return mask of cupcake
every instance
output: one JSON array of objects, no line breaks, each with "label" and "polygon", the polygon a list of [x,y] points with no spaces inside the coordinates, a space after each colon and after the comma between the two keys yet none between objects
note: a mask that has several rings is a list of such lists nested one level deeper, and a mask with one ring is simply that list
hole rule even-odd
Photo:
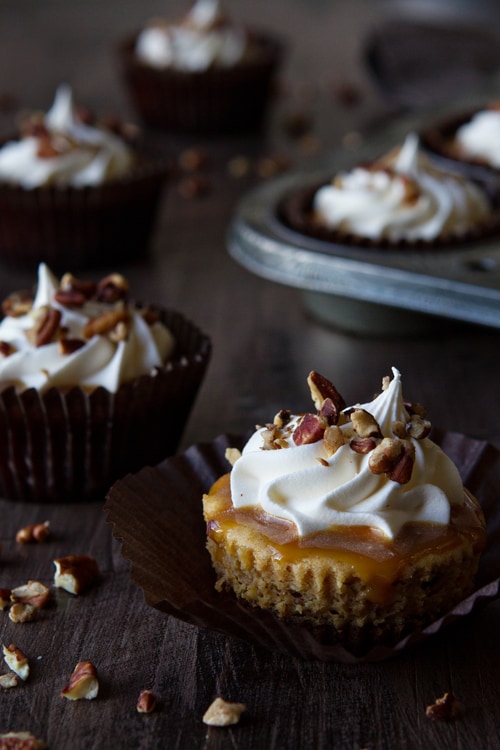
[{"label": "cupcake", "polygon": [[229,450],[233,470],[219,479],[202,499],[208,539],[207,545],[217,577],[216,588],[231,590],[244,604],[273,613],[281,621],[306,627],[329,643],[340,642],[357,651],[381,644],[389,645],[435,621],[473,591],[474,578],[485,541],[485,521],[476,499],[463,487],[457,467],[428,436],[431,426],[421,405],[403,401],[400,373],[393,368],[393,379],[384,378],[381,392],[371,401],[348,408],[332,383],[313,371],[308,380],[317,412],[295,415],[286,409],[279,412],[272,423],[256,430],[241,452]]},{"label": "cupcake", "polygon": [[75,269],[121,263],[145,255],[167,172],[166,161],[147,153],[137,140],[137,129],[121,125],[115,120],[99,121],[74,106],[71,87],[64,85],[58,88],[53,105],[47,113],[33,113],[22,121],[19,135],[4,142],[0,149],[0,262],[31,267],[41,261],[48,262],[53,268],[65,268],[70,264]]},{"label": "cupcake", "polygon": [[147,464],[154,464],[176,450],[210,357],[210,343],[207,337],[176,311],[129,302],[127,280],[119,274],[112,274],[96,282],[82,281],[66,273],[59,282],[45,264],[40,264],[35,297],[28,292],[13,293],[2,303],[4,317],[0,325],[0,429],[3,438],[0,456],[0,495],[27,502],[71,502],[101,498],[114,480]]},{"label": "cupcake", "polygon": [[123,76],[134,106],[145,123],[149,126],[187,133],[220,133],[254,131],[262,125],[271,94],[271,84],[282,55],[282,45],[276,38],[232,22],[219,0],[197,0],[185,16],[176,20],[154,20],[120,44],[119,55]]},{"label": "cupcake", "polygon": [[489,106],[472,111],[453,116],[434,124],[423,132],[421,137],[423,146],[435,157],[441,158],[451,168],[482,181],[498,194],[500,182],[500,102],[492,102]]},{"label": "cupcake", "polygon": [[402,146],[368,165],[359,165],[350,171],[338,174],[331,182],[303,189],[286,196],[280,208],[280,216],[287,225],[303,234],[345,245],[391,249],[406,248],[434,248],[453,245],[479,238],[498,230],[498,213],[486,192],[473,182],[453,173],[438,168],[420,151],[418,136],[410,133]]}]

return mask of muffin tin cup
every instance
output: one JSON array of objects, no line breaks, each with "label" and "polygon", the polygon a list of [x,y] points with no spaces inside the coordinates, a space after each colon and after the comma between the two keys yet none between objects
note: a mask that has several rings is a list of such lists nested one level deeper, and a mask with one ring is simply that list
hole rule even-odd
[{"label": "muffin tin cup", "polygon": [[147,464],[154,464],[176,451],[210,358],[211,346],[210,339],[176,311],[158,310],[161,319],[176,338],[176,350],[166,365],[121,386],[115,394],[101,387],[89,391],[79,387],[66,389],[52,388],[43,394],[31,388],[19,393],[12,386],[0,393],[0,496],[28,503],[62,502],[67,503],[104,499],[105,493],[116,479]]},{"label": "muffin tin cup", "polygon": [[42,186],[29,189],[0,182],[0,264],[30,268],[43,260],[55,270],[66,269],[69,263],[76,270],[116,265],[145,256],[168,172],[167,160],[160,156],[138,153],[138,163],[129,174],[100,185],[80,187],[64,186]]},{"label": "muffin tin cup", "polygon": [[258,130],[263,124],[272,93],[272,82],[283,53],[283,46],[277,39],[259,34],[254,35],[259,47],[258,57],[254,60],[237,64],[230,68],[213,67],[201,72],[182,71],[166,68],[155,68],[138,60],[134,52],[137,33],[118,44],[117,50],[124,82],[136,110],[144,122],[150,127],[186,133],[203,134],[215,134],[249,132]]}]

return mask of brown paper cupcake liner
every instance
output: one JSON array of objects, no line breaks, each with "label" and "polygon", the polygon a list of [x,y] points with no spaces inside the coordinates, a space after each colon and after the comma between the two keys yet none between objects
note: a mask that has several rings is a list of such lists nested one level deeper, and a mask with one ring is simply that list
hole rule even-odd
[{"label": "brown paper cupcake liner", "polygon": [[0,393],[0,496],[27,502],[61,502],[72,503],[85,500],[104,499],[105,493],[116,479],[147,464],[154,464],[176,451],[210,358],[211,346],[210,339],[178,312],[157,309],[161,319],[176,338],[176,350],[165,366],[122,385],[115,394],[100,387],[89,392],[79,387],[68,389],[53,388],[43,394],[31,388],[18,394],[12,386]]},{"label": "brown paper cupcake liner", "polygon": [[263,123],[272,93],[272,81],[283,54],[283,45],[278,39],[259,33],[253,35],[259,47],[258,57],[230,68],[213,68],[200,72],[177,71],[172,69],[157,69],[138,60],[134,53],[137,32],[119,44],[117,50],[123,79],[134,107],[144,122],[151,127],[181,132],[202,134],[233,133],[258,130]]},{"label": "brown paper cupcake liner", "polygon": [[143,257],[147,254],[148,245],[168,171],[166,160],[160,156],[139,152],[136,165],[129,175],[115,179],[98,186],[73,187],[69,186],[42,186],[30,189],[0,183],[0,263],[31,268],[44,260],[54,270],[66,269],[69,263],[74,270],[114,265]]},{"label": "brown paper cupcake liner", "polygon": [[464,482],[480,501],[487,520],[488,542],[479,566],[475,592],[438,620],[419,632],[410,633],[393,645],[377,645],[364,651],[354,650],[341,642],[332,642],[331,633],[310,630],[299,624],[282,621],[271,612],[251,607],[227,592],[219,593],[214,588],[216,578],[206,546],[206,532],[202,509],[202,494],[207,491],[215,480],[230,468],[225,456],[226,447],[242,447],[249,436],[222,435],[213,442],[193,446],[184,453],[117,481],[108,493],[105,508],[115,536],[122,544],[122,555],[131,562],[131,580],[142,588],[148,605],[186,622],[237,637],[263,647],[308,659],[349,662],[378,661],[396,656],[426,639],[498,595],[500,584],[500,511],[497,500],[500,477],[500,452],[487,443],[456,434],[434,430],[433,437],[458,465]]},{"label": "brown paper cupcake liner", "polygon": [[[494,210],[490,218],[468,231],[428,241],[419,239],[391,241],[383,238],[378,240],[332,229],[325,226],[314,220],[313,213],[313,200],[317,190],[328,183],[319,183],[313,186],[309,186],[295,190],[284,196],[277,208],[277,220],[289,231],[324,241],[331,244],[364,249],[404,251],[430,251],[454,249],[487,239],[500,233],[500,211],[494,201]],[[487,190],[489,197],[493,200],[491,192]]]}]

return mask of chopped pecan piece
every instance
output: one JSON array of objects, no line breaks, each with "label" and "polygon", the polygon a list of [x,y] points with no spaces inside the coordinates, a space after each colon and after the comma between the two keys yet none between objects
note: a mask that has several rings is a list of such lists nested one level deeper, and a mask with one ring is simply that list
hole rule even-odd
[{"label": "chopped pecan piece", "polygon": [[14,644],[10,644],[8,647],[3,645],[4,660],[7,665],[18,677],[24,681],[28,678],[30,669],[27,656]]},{"label": "chopped pecan piece", "polygon": [[39,581],[30,580],[27,584],[14,588],[11,592],[11,601],[28,605],[30,605],[39,609],[46,606],[50,599],[50,589]]},{"label": "chopped pecan piece", "polygon": [[19,623],[30,622],[36,618],[39,611],[37,607],[27,603],[17,602],[11,605],[9,612],[9,619],[15,623]]},{"label": "chopped pecan piece", "polygon": [[361,454],[366,454],[370,452],[376,448],[377,444],[377,440],[372,437],[360,437],[351,439],[350,444],[350,448],[355,452]]},{"label": "chopped pecan piece", "polygon": [[25,731],[19,732],[9,732],[0,734],[0,750],[44,750],[48,747],[45,742],[35,737],[32,733]]},{"label": "chopped pecan piece", "polygon": [[13,672],[10,672],[6,674],[0,675],[0,688],[8,689],[14,687],[16,687],[19,683],[19,679],[18,675]]},{"label": "chopped pecan piece", "polygon": [[233,448],[227,448],[225,452],[225,457],[231,465],[233,467],[236,462],[241,456],[241,452],[239,449]]},{"label": "chopped pecan piece", "polygon": [[60,304],[67,307],[82,307],[86,301],[85,295],[80,291],[73,289],[59,289],[54,294],[54,299]]},{"label": "chopped pecan piece", "polygon": [[4,610],[8,608],[11,603],[11,590],[7,588],[0,588],[0,610]]},{"label": "chopped pecan piece", "polygon": [[90,299],[95,295],[97,288],[96,282],[92,281],[85,281],[77,279],[72,274],[68,273],[62,277],[60,284],[61,290],[77,292],[85,297],[85,299]]},{"label": "chopped pecan piece", "polygon": [[328,398],[331,402],[330,406],[337,414],[346,407],[346,403],[333,384],[323,376],[315,371],[311,371],[307,379],[314,405],[318,412],[321,411],[324,401]]},{"label": "chopped pecan piece", "polygon": [[70,593],[78,595],[91,586],[99,579],[99,571],[97,563],[94,558],[87,555],[71,555],[54,560],[55,571],[54,576],[54,585],[65,590]]},{"label": "chopped pecan piece", "polygon": [[20,543],[43,542],[47,539],[50,533],[50,525],[49,521],[42,522],[44,523],[31,524],[18,530],[16,537],[16,542]]},{"label": "chopped pecan piece", "polygon": [[22,290],[11,294],[2,302],[2,311],[5,316],[12,317],[20,317],[30,312],[33,304],[34,298],[31,292]]},{"label": "chopped pecan piece", "polygon": [[120,274],[114,273],[107,276],[97,283],[96,297],[99,302],[113,304],[121,300],[126,299],[129,289],[128,281]]},{"label": "chopped pecan piece", "polygon": [[90,319],[85,325],[83,331],[84,338],[88,340],[96,335],[104,335],[112,331],[120,322],[127,323],[130,317],[128,311],[125,309],[118,309],[105,312],[100,315]]},{"label": "chopped pecan piece", "polygon": [[325,422],[320,416],[313,414],[304,414],[293,433],[293,441],[297,446],[317,442],[323,438],[326,426]]},{"label": "chopped pecan piece", "polygon": [[61,312],[49,306],[38,309],[35,319],[35,325],[33,329],[27,331],[27,335],[33,342],[37,348],[48,344],[54,341],[59,328],[61,317]]},{"label": "chopped pecan piece", "polygon": [[142,713],[149,713],[153,712],[156,706],[157,700],[155,694],[150,690],[145,689],[140,692],[137,702],[136,706],[137,712]]},{"label": "chopped pecan piece", "polygon": [[323,438],[324,442],[324,447],[327,454],[329,456],[333,455],[340,447],[345,444],[346,440],[341,429],[335,425],[329,425],[325,430]]},{"label": "chopped pecan piece", "polygon": [[361,439],[370,437],[377,438],[382,438],[382,433],[379,425],[375,418],[367,410],[356,408],[351,411],[350,416],[354,429]]},{"label": "chopped pecan piece", "polygon": [[239,722],[241,715],[246,709],[246,705],[242,703],[235,703],[227,702],[219,697],[214,700],[203,716],[203,722],[208,725],[213,726],[227,726],[235,724]]},{"label": "chopped pecan piece", "polygon": [[61,692],[61,696],[71,700],[78,700],[82,699],[91,700],[97,697],[99,686],[96,668],[90,661],[82,661],[77,664],[71,676],[68,684]]},{"label": "chopped pecan piece", "polygon": [[451,692],[445,692],[443,696],[436,699],[435,703],[426,707],[426,716],[432,720],[441,721],[448,721],[454,718],[459,712],[459,705]]},{"label": "chopped pecan piece", "polygon": [[391,427],[392,431],[395,436],[403,439],[407,437],[407,429],[405,423],[399,420],[392,422]]},{"label": "chopped pecan piece", "polygon": [[425,407],[417,402],[404,401],[404,407],[410,416],[416,414],[424,419],[426,415],[426,411]]},{"label": "chopped pecan piece", "polygon": [[282,409],[274,416],[273,424],[280,429],[283,429],[289,422],[291,418],[291,411],[286,409]]},{"label": "chopped pecan piece", "polygon": [[432,426],[429,420],[423,419],[419,414],[412,414],[408,427],[408,434],[412,437],[416,439],[422,439],[426,438],[429,434],[431,430]]},{"label": "chopped pecan piece", "polygon": [[397,438],[390,438],[386,437],[381,441],[371,453],[368,462],[370,470],[375,474],[382,474],[394,469],[404,453],[404,442]]},{"label": "chopped pecan piece", "polygon": [[403,444],[403,453],[395,465],[386,472],[387,477],[391,480],[400,484],[405,484],[410,481],[413,469],[415,458],[415,452],[413,444],[409,441],[401,441]]}]

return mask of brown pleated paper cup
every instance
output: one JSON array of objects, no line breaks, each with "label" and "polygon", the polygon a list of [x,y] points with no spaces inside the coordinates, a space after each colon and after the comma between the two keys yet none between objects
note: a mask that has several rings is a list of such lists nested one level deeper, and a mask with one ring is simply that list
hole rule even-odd
[{"label": "brown pleated paper cup", "polygon": [[259,33],[253,36],[258,52],[252,60],[240,63],[229,68],[212,68],[199,72],[181,71],[167,68],[157,69],[140,61],[134,54],[137,33],[119,43],[117,51],[123,79],[134,107],[144,123],[151,127],[186,133],[211,134],[257,131],[262,124],[271,99],[273,78],[282,59],[283,44],[275,38]]},{"label": "brown pleated paper cup", "polygon": [[43,261],[55,270],[67,269],[68,265],[75,269],[94,268],[119,264],[146,256],[160,201],[168,174],[167,160],[161,156],[138,152],[136,164],[128,175],[94,186],[75,187],[69,186],[42,186],[30,189],[0,183],[0,264],[33,268]]},{"label": "brown pleated paper cup", "polygon": [[332,634],[281,620],[269,611],[246,605],[229,592],[218,593],[215,589],[215,576],[206,547],[206,530],[203,518],[202,497],[216,479],[230,469],[224,453],[227,447],[242,448],[248,436],[222,435],[212,443],[192,446],[187,452],[119,480],[109,491],[105,508],[115,536],[122,544],[122,555],[131,562],[131,580],[143,589],[146,600],[150,606],[191,624],[221,632],[273,650],[308,659],[356,663],[391,658],[424,641],[452,622],[470,613],[481,604],[498,596],[500,581],[500,512],[497,499],[500,476],[500,453],[489,444],[456,434],[434,431],[433,438],[458,465],[464,482],[480,501],[487,523],[488,542],[480,563],[474,593],[424,630],[407,634],[397,643],[372,645],[364,651],[354,650],[347,644],[332,639]]},{"label": "brown pleated paper cup", "polygon": [[171,358],[164,366],[123,385],[114,394],[101,387],[89,391],[76,387],[65,389],[53,388],[42,394],[32,388],[19,393],[12,387],[0,392],[0,496],[24,502],[63,502],[72,503],[87,500],[103,500],[106,492],[115,480],[148,464],[155,464],[176,451],[210,358],[211,344],[209,338],[179,313],[152,307],[176,339],[176,348]]}]

